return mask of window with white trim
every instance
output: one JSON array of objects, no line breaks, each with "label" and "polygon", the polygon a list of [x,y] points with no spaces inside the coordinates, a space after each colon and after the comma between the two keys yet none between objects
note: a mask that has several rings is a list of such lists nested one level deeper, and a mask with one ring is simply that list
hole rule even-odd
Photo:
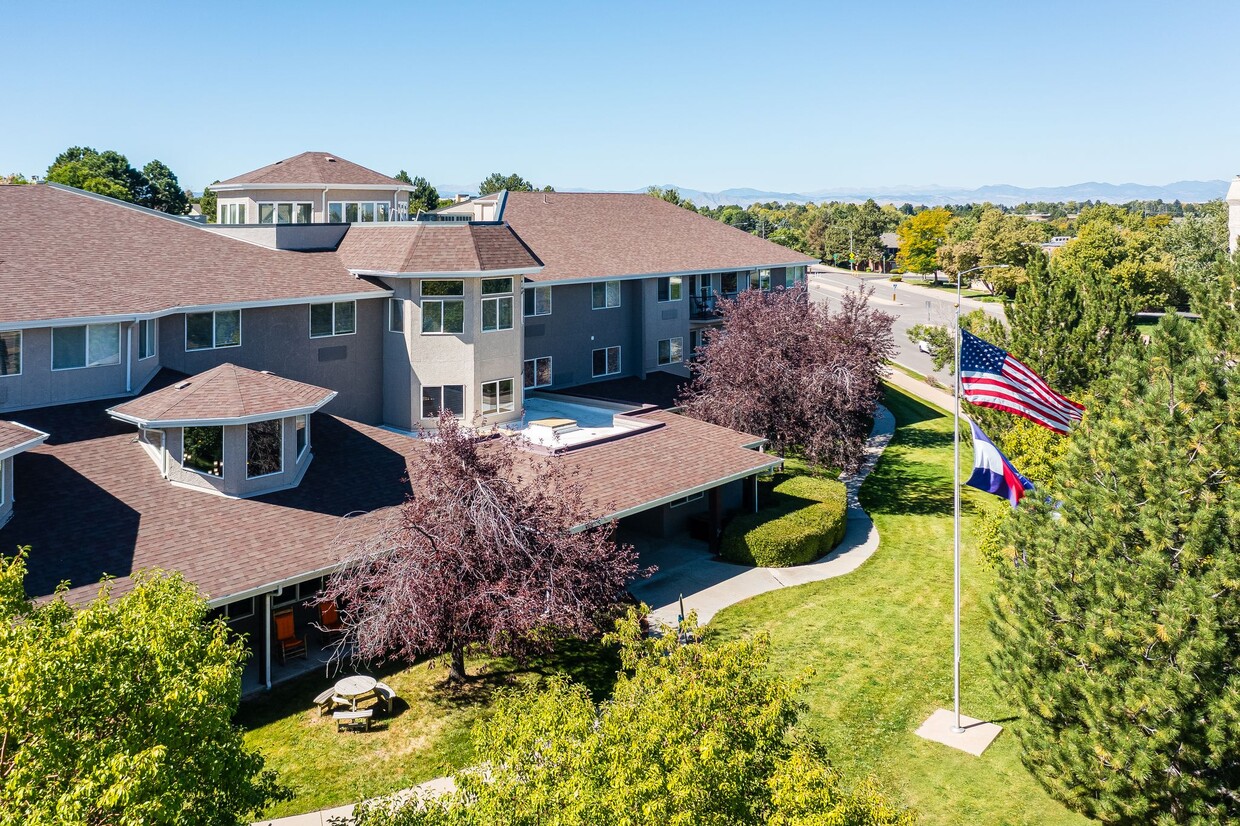
[{"label": "window with white trim", "polygon": [[503,413],[512,412],[515,408],[515,381],[510,378],[489,382],[481,384],[482,414]]},{"label": "window with white trim", "polygon": [[390,220],[390,204],[382,201],[372,202],[328,202],[328,222],[333,223],[352,223],[385,222]]},{"label": "window with white trim", "polygon": [[621,370],[621,346],[614,346],[592,350],[592,377],[598,377],[618,374]]},{"label": "window with white trim", "polygon": [[405,331],[405,304],[403,300],[395,298],[388,298],[389,332],[402,333]]},{"label": "window with white trim", "polygon": [[765,291],[770,291],[771,287],[771,269],[761,269],[750,272],[750,289],[759,289]]},{"label": "window with white trim", "polygon": [[552,313],[552,303],[551,286],[538,286],[536,287],[528,287],[523,291],[524,311],[524,317],[548,315]]},{"label": "window with white trim", "polygon": [[310,338],[318,338],[354,334],[356,330],[356,301],[335,302],[309,304],[310,317]]},{"label": "window with white trim", "polygon": [[63,370],[120,364],[120,325],[114,323],[52,328],[52,370]]},{"label": "window with white trim", "polygon": [[22,371],[22,331],[0,331],[0,376],[11,376],[20,375]]},{"label": "window with white trim", "polygon": [[420,284],[421,300],[422,334],[460,334],[464,332],[464,299],[450,296],[463,296],[463,280],[423,280]]},{"label": "window with white trim", "polygon": [[246,203],[219,204],[217,212],[217,223],[222,224],[245,224],[246,220]]},{"label": "window with white trim", "polygon": [[283,452],[282,423],[281,419],[259,421],[246,424],[247,444],[247,478],[251,479],[278,474],[283,470]]},{"label": "window with white trim", "polygon": [[153,357],[157,351],[157,341],[158,319],[139,320],[137,333],[138,341],[138,359],[143,360]]},{"label": "window with white trim", "polygon": [[552,357],[548,356],[525,360],[523,364],[523,379],[525,388],[536,388],[549,386],[553,383],[552,378]]},{"label": "window with white trim", "polygon": [[481,324],[483,332],[509,330],[513,329],[513,278],[481,279]]},{"label": "window with white trim", "polygon": [[299,202],[258,202],[259,224],[307,224],[312,222],[312,204]]},{"label": "window with white trim", "polygon": [[619,279],[592,283],[592,309],[596,310],[601,309],[617,308],[621,306],[621,287]]},{"label": "window with white trim", "polygon": [[657,302],[664,302],[679,301],[682,297],[682,277],[678,276],[669,276],[657,278]]},{"label": "window with white trim", "polygon": [[683,362],[683,341],[682,337],[675,337],[667,339],[659,340],[657,344],[657,361],[659,366],[677,364]]},{"label": "window with white trim", "polygon": [[296,448],[297,458],[299,461],[305,452],[309,442],[309,436],[308,425],[309,417],[304,414],[295,416]]},{"label": "window with white trim", "polygon": [[241,310],[228,310],[199,313],[186,313],[185,318],[185,351],[212,349],[241,346]]},{"label": "window with white trim", "polygon": [[426,419],[438,418],[442,410],[447,410],[459,419],[464,417],[464,385],[446,385],[444,386],[422,386],[422,405],[421,418]]},{"label": "window with white trim", "polygon": [[223,426],[196,426],[182,429],[182,467],[189,470],[216,477],[223,477]]}]

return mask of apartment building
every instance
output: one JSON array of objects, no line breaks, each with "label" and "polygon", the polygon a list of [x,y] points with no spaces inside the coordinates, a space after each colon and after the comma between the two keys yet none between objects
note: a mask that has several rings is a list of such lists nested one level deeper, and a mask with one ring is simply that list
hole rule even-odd
[{"label": "apartment building", "polygon": [[[388,211],[333,213],[335,193],[380,192],[373,172],[324,153],[309,153],[233,180],[245,214],[227,224],[205,225],[57,185],[0,186],[0,487],[0,547],[31,546],[27,591],[43,596],[68,579],[73,599],[88,599],[104,575],[122,592],[141,569],[178,570],[202,589],[212,606],[253,641],[262,685],[279,678],[270,647],[271,612],[287,604],[308,620],[303,604],[340,561],[341,537],[369,529],[409,495],[408,470],[424,446],[416,432],[434,425],[441,410],[522,436],[531,455],[552,455],[578,472],[602,519],[660,532],[677,529],[696,513],[716,536],[725,511],[752,505],[755,475],[778,464],[759,439],[649,406],[585,400],[558,392],[609,379],[683,370],[696,335],[716,321],[714,300],[733,291],[797,283],[810,259],[648,196],[510,193],[462,204],[454,213],[413,221],[399,208],[403,190],[392,186]],[[282,221],[283,193],[309,192],[321,187],[308,222]]]}]

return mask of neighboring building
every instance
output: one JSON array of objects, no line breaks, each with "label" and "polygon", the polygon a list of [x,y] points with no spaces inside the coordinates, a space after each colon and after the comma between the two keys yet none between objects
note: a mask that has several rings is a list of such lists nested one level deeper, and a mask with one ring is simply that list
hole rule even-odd
[{"label": "neighboring building", "polygon": [[[0,186],[0,416],[20,411],[24,427],[0,422],[0,525],[0,547],[32,546],[27,588],[39,597],[69,579],[72,599],[86,598],[105,574],[122,593],[139,569],[181,570],[238,631],[252,634],[261,684],[271,684],[270,612],[283,604],[300,607],[338,563],[340,536],[364,530],[407,496],[409,462],[423,448],[414,431],[434,427],[441,410],[524,434],[530,455],[549,453],[578,473],[601,519],[617,518],[633,529],[666,533],[699,519],[715,539],[725,510],[754,506],[756,475],[780,463],[762,452],[763,440],[640,404],[614,404],[548,393],[621,378],[637,386],[646,375],[686,374],[683,364],[705,328],[718,324],[716,300],[744,289],[777,289],[801,282],[810,258],[646,195],[504,193],[463,203],[424,221],[399,221],[400,181],[367,183],[394,200],[386,221],[333,222],[334,197],[362,179],[356,165],[310,152],[225,183],[247,214],[233,225],[207,225],[57,185]],[[322,194],[307,223],[283,222],[276,195],[312,192]],[[276,203],[273,225],[253,222],[253,208]]]},{"label": "neighboring building", "polygon": [[1240,235],[1240,174],[1230,184],[1226,197],[1228,208],[1228,235],[1229,251],[1235,253],[1240,246],[1238,239]]},{"label": "neighboring building", "polygon": [[1052,255],[1072,241],[1075,237],[1065,236],[1054,236],[1048,241],[1040,243],[1039,246],[1047,255]]}]

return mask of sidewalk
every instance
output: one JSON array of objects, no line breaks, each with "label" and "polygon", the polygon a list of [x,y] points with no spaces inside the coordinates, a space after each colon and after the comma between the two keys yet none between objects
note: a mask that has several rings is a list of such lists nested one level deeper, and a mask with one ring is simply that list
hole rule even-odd
[{"label": "sidewalk", "polygon": [[949,414],[953,411],[955,403],[953,395],[950,391],[931,386],[926,382],[907,375],[898,369],[892,368],[886,378],[887,382],[898,387],[923,400],[933,404]]},{"label": "sidewalk", "polygon": [[[352,814],[356,804],[349,804],[343,806],[271,820],[256,821],[252,826],[332,826],[333,820],[339,822],[352,823]],[[382,799],[397,802],[403,802],[413,797],[431,797],[452,793],[455,789],[455,783],[451,777],[439,777],[389,795],[385,795]]]}]

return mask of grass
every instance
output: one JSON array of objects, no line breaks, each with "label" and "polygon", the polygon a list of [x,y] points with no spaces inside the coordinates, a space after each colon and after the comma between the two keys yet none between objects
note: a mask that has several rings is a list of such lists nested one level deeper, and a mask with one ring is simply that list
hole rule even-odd
[{"label": "grass", "polygon": [[[1084,824],[1089,822],[1050,799],[1019,759],[1016,738],[1008,729],[980,759],[916,737],[914,731],[934,709],[952,707],[952,571],[951,418],[895,389],[888,388],[887,404],[897,418],[896,436],[862,490],[862,502],[879,528],[881,544],[874,557],[856,572],[837,579],[768,593],[719,612],[711,626],[724,639],[763,630],[771,635],[773,668],[791,675],[813,668],[804,697],[810,707],[801,724],[825,741],[837,765],[850,777],[872,776],[894,796],[918,810],[920,824]],[[993,572],[985,567],[970,540],[977,500],[970,493],[965,496],[962,635],[962,711],[1010,727],[1017,709],[995,684],[985,658],[994,645],[986,627],[989,610],[985,601],[993,585]]]},{"label": "grass", "polygon": [[410,667],[382,669],[373,674],[396,690],[398,697],[391,718],[379,712],[372,732],[355,734],[337,733],[332,716],[322,717],[312,703],[313,697],[335,681],[316,673],[280,686],[263,698],[243,704],[236,720],[246,731],[246,744],[263,752],[267,764],[294,793],[294,800],[271,807],[263,816],[273,818],[337,806],[402,789],[475,763],[470,733],[474,723],[487,715],[497,690],[536,682],[552,674],[565,674],[589,686],[598,700],[609,695],[620,666],[616,651],[593,644],[571,642],[562,645],[555,655],[530,661],[523,665],[500,659],[471,660],[467,665],[475,678],[461,688],[444,685],[445,668],[423,663]]}]

